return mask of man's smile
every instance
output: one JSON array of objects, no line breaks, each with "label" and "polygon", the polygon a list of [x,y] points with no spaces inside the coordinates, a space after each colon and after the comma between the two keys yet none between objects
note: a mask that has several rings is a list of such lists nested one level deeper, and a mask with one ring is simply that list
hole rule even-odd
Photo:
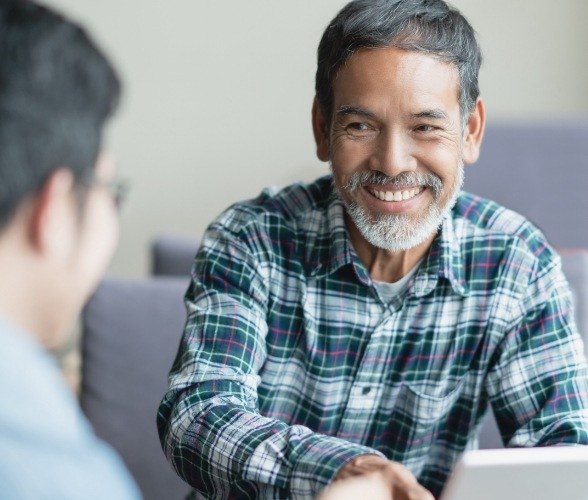
[{"label": "man's smile", "polygon": [[389,190],[381,188],[380,189],[376,189],[372,187],[368,187],[367,190],[375,197],[382,201],[403,201],[408,200],[413,198],[422,192],[425,188],[422,186],[418,186],[413,188],[399,189],[391,189]]}]

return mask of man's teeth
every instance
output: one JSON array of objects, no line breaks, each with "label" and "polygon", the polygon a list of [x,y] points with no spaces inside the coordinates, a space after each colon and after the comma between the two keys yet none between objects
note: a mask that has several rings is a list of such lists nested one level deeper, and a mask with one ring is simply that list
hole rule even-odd
[{"label": "man's teeth", "polygon": [[415,196],[420,193],[424,189],[421,187],[400,191],[382,191],[374,189],[372,191],[373,195],[379,199],[383,201],[400,201],[407,200]]}]

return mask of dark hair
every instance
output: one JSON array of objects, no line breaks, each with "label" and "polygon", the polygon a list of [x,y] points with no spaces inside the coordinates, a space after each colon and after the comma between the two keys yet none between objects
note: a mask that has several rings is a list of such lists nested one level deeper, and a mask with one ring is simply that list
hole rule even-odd
[{"label": "dark hair", "polygon": [[330,122],[332,112],[333,84],[339,70],[354,52],[362,48],[394,47],[405,50],[423,52],[455,65],[458,69],[460,78],[459,101],[462,119],[465,123],[472,110],[479,95],[478,75],[482,57],[474,30],[460,12],[450,7],[442,0],[357,0],[349,3],[341,10],[325,30],[318,49],[318,65],[316,75],[316,95],[326,120]]},{"label": "dark hair", "polygon": [[92,174],[101,144],[102,127],[117,105],[120,92],[120,82],[114,70],[83,29],[47,8],[26,0],[2,0],[0,7],[0,229],[8,222],[24,198],[38,190],[53,171],[61,166],[71,169],[79,186]]}]

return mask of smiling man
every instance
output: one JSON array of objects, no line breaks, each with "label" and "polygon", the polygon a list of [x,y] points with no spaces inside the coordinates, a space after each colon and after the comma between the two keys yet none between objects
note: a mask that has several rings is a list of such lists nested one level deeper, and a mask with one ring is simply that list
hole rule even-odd
[{"label": "smiling man", "polygon": [[458,71],[453,65],[425,54],[391,47],[359,50],[341,69],[333,83],[333,116],[326,115],[326,107],[316,102],[313,111],[313,123],[319,159],[331,162],[334,181],[352,222],[348,227],[355,250],[376,281],[393,282],[405,275],[427,252],[444,218],[455,204],[463,181],[463,162],[471,163],[477,159],[484,123],[484,107],[481,100],[476,101],[463,127],[458,98],[460,85]]},{"label": "smiling man", "polygon": [[476,162],[484,132],[485,112],[477,81],[481,58],[474,32],[462,15],[440,0],[358,0],[347,5],[328,26],[320,43],[312,121],[318,157],[331,165],[332,174],[309,185],[298,184],[234,205],[209,226],[196,259],[187,296],[188,318],[178,356],[170,374],[170,388],[160,407],[158,422],[164,451],[180,475],[197,489],[197,498],[308,498],[335,480],[334,498],[345,491],[345,479],[355,488],[376,482],[374,490],[396,499],[438,496],[461,451],[476,446],[478,427],[491,407],[507,446],[588,444],[588,374],[572,312],[570,293],[557,256],[542,234],[521,216],[494,203],[461,191],[465,165]]}]

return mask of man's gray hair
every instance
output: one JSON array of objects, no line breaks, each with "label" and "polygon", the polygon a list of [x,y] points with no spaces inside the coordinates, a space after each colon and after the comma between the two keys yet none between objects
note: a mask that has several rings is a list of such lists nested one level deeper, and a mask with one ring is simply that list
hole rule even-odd
[{"label": "man's gray hair", "polygon": [[333,103],[333,84],[339,70],[356,51],[363,48],[396,47],[400,49],[427,53],[456,66],[459,72],[460,82],[458,99],[463,123],[466,123],[479,95],[478,74],[482,59],[480,48],[473,29],[461,13],[442,0],[355,0],[346,5],[326,28],[318,48],[318,65],[316,75],[316,93],[317,99],[326,120],[330,123]]}]

